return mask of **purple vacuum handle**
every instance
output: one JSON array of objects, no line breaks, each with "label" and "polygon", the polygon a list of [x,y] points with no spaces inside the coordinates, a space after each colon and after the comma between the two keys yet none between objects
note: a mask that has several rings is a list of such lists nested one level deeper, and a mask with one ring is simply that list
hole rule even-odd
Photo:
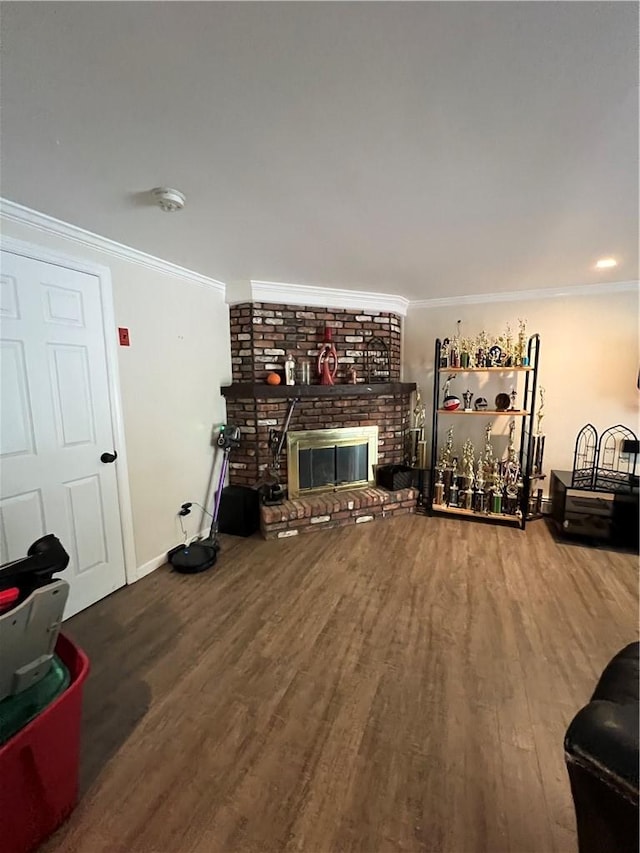
[{"label": "purple vacuum handle", "polygon": [[223,459],[218,485],[215,497],[213,519],[213,526],[217,526],[218,515],[227,471],[229,458],[229,449],[225,449]]}]

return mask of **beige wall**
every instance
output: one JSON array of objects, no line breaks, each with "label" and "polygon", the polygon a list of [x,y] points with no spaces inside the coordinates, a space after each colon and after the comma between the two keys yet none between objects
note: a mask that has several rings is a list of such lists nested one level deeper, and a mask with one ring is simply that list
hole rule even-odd
[{"label": "beige wall", "polygon": [[[182,540],[176,510],[186,500],[205,502],[210,498],[213,451],[210,441],[212,427],[224,420],[226,407],[218,389],[231,378],[228,309],[220,292],[174,275],[158,272],[60,236],[47,234],[27,225],[1,220],[4,234],[111,269],[116,325],[130,328],[131,348],[118,348],[120,380],[127,449],[137,567],[144,567]],[[474,335],[482,329],[500,334],[508,322],[515,330],[519,316],[526,319],[528,332],[540,332],[542,342],[539,380],[546,390],[546,415],[542,426],[546,434],[545,469],[571,467],[576,432],[589,420],[599,431],[620,421],[639,433],[638,350],[638,292],[600,295],[434,308],[411,307],[404,324],[404,380],[418,382],[427,406],[427,428],[430,432],[434,342],[436,337],[454,336],[457,320],[462,320],[464,334]],[[461,447],[471,420],[470,435],[480,450],[485,418],[448,420],[456,426],[456,446]],[[470,377],[468,386],[490,399],[500,390],[510,390],[508,377],[503,388],[480,377]],[[508,417],[495,426],[497,448],[505,447]],[[191,535],[196,533],[203,519],[195,512],[185,520]],[[466,391],[466,379],[458,379],[455,392]]]},{"label": "beige wall", "polygon": [[[231,381],[228,310],[220,291],[173,275],[162,273],[59,236],[46,234],[32,227],[2,220],[2,233],[89,262],[101,264],[111,270],[116,325],[130,328],[130,348],[118,347],[119,370],[129,472],[137,568],[143,567],[182,541],[177,515],[181,502],[190,501],[206,502],[214,450],[210,441],[213,426],[225,419],[225,409],[219,386]],[[201,513],[194,513],[184,521],[192,535],[201,525]]]},{"label": "beige wall", "polygon": [[[612,292],[605,295],[582,296],[531,301],[499,302],[440,308],[411,307],[405,322],[404,357],[404,378],[418,382],[427,406],[427,428],[430,433],[432,404],[434,347],[436,337],[454,337],[457,319],[463,321],[463,334],[474,335],[483,329],[500,335],[508,322],[515,331],[520,317],[526,320],[528,334],[538,332],[541,337],[539,382],[546,390],[545,418],[541,424],[546,435],[545,470],[571,468],[576,434],[585,423],[592,422],[598,431],[617,423],[623,423],[638,433],[640,393],[636,386],[639,367],[638,334],[638,292]],[[488,398],[490,407],[497,391],[511,391],[510,380],[461,376],[451,386],[459,396],[468,387]],[[454,444],[460,448],[472,421],[471,437],[478,451],[487,419],[444,416],[441,420],[441,435],[449,424],[455,425]],[[495,433],[505,433],[509,418],[495,419]],[[496,438],[499,450],[506,446],[506,439]],[[474,387],[474,380],[486,383]]]}]

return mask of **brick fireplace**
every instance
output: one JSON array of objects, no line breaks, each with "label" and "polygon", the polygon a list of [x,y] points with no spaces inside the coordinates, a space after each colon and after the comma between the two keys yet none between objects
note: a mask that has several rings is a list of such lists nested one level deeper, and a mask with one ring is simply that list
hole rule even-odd
[{"label": "brick fireplace", "polygon": [[[400,383],[401,318],[395,313],[247,302],[230,306],[232,385],[222,388],[227,403],[227,420],[241,427],[243,442],[230,461],[229,483],[253,487],[267,476],[271,458],[268,441],[270,428],[282,429],[291,399],[297,398],[288,432],[321,430],[326,428],[378,426],[378,464],[402,462],[413,383]],[[269,538],[296,535],[307,530],[411,511],[415,503],[415,491],[410,489],[392,493],[370,487],[340,494],[329,491],[315,495],[300,495],[280,506],[262,508],[262,531]],[[269,372],[282,370],[286,353],[292,353],[298,365],[304,357],[312,363],[312,383],[317,381],[315,364],[327,325],[333,330],[333,338],[338,354],[338,370],[335,386],[268,385],[265,378]],[[389,353],[389,382],[367,383],[364,376],[367,345],[372,338],[382,339]],[[279,478],[285,485],[288,480],[286,442],[280,460]],[[347,369],[354,367],[359,380],[355,385],[346,383]]]}]

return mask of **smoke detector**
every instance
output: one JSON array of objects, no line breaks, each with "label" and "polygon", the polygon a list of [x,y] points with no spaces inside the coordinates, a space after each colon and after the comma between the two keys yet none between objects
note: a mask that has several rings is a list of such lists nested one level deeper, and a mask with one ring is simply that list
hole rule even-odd
[{"label": "smoke detector", "polygon": [[184,193],[176,189],[164,187],[159,187],[152,190],[151,194],[155,201],[164,212],[172,212],[182,210],[185,205],[186,197]]}]

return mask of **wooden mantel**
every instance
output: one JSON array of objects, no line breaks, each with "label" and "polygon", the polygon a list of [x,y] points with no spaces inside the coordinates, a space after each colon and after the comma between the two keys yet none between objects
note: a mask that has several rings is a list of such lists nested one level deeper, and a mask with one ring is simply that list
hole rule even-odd
[{"label": "wooden mantel", "polygon": [[412,393],[416,388],[416,383],[402,382],[388,382],[390,383],[354,384],[340,384],[331,386],[315,385],[270,385],[266,383],[234,383],[230,385],[221,387],[221,394],[228,399],[271,399],[294,398],[354,398],[368,396],[402,395]]}]

